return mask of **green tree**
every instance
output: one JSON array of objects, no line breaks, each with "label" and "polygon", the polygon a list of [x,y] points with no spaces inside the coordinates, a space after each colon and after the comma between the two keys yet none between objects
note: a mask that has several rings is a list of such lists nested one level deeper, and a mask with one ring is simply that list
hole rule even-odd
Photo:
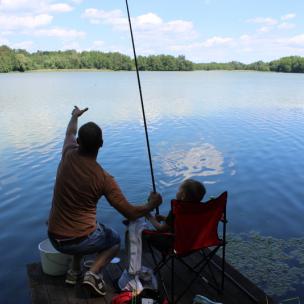
[{"label": "green tree", "polygon": [[16,59],[13,50],[8,47],[3,45],[4,46],[0,46],[0,72],[9,72],[14,70],[16,63]]},{"label": "green tree", "polygon": [[31,59],[24,54],[22,53],[17,53],[16,55],[15,66],[15,70],[22,72],[24,72],[30,70],[32,66],[31,65]]}]

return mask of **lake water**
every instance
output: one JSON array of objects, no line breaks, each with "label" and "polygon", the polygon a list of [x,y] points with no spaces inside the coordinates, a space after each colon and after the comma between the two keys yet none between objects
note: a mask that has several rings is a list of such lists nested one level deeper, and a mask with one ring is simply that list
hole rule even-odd
[{"label": "lake water", "polygon": [[[236,235],[254,231],[262,238],[271,236],[275,240],[292,240],[297,237],[300,243],[303,237],[304,187],[304,74],[290,74],[249,72],[218,72],[141,72],[143,90],[157,189],[164,196],[164,203],[161,207],[162,213],[166,214],[179,184],[186,178],[192,177],[204,182],[207,189],[207,197],[216,195],[225,190],[229,192],[228,206],[229,232]],[[104,145],[97,159],[117,180],[129,200],[138,203],[145,201],[151,188],[151,179],[135,72],[81,72],[0,74],[0,246],[1,250],[0,293],[0,303],[30,303],[25,264],[39,260],[37,244],[46,237],[46,222],[50,208],[53,186],[66,126],[73,106],[89,107],[89,111],[80,119],[80,125],[88,121],[96,121],[104,130]],[[115,227],[123,235],[122,217],[102,199],[98,208],[98,220]],[[297,282],[291,282],[291,287],[279,297],[303,296],[303,277],[299,273]],[[304,248],[295,264],[299,268],[304,269]]]}]

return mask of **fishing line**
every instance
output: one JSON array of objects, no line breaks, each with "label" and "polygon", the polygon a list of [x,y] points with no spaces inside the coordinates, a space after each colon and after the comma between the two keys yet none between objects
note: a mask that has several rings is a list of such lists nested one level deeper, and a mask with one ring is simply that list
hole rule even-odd
[{"label": "fishing line", "polygon": [[[144,123],[146,141],[148,152],[151,176],[153,189],[153,190],[155,194],[156,190],[154,175],[152,160],[151,154],[150,147],[148,132],[146,119],[144,106],[143,97],[139,72],[137,57],[136,52],[134,39],[131,20],[130,15],[129,9],[128,0],[125,0],[127,10],[129,25],[131,38],[132,42],[134,58],[136,70],[138,85],[140,96],[141,105]],[[156,209],[156,213],[159,214],[159,209],[158,206]]]}]

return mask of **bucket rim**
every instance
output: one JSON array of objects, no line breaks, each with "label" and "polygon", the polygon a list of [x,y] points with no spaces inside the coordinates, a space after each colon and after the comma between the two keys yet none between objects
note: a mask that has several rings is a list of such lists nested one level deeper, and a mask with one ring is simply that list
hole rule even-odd
[{"label": "bucket rim", "polygon": [[[41,252],[48,254],[63,254],[58,251],[58,249],[57,251],[51,243],[48,237],[47,239],[45,239],[38,244],[38,250]],[[41,247],[43,243],[46,243],[44,242],[49,242],[52,247],[54,251],[51,252]]]}]

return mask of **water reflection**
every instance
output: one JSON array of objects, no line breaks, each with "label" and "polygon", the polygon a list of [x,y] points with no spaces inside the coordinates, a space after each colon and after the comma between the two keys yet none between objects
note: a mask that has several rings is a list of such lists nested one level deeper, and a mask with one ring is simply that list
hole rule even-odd
[{"label": "water reflection", "polygon": [[[172,150],[163,155],[159,160],[160,161],[162,170],[164,174],[170,177],[180,177],[182,180],[196,176],[207,177],[215,176],[215,177],[224,173],[224,158],[223,154],[219,151],[212,145],[208,143],[204,143],[200,145],[190,148],[189,145],[183,146],[178,145],[173,147]],[[204,183],[214,183],[217,181],[214,179],[209,179]]]},{"label": "water reflection", "polygon": [[22,149],[31,148],[33,144],[45,144],[52,141],[56,138],[56,120],[51,113],[40,113],[31,109],[26,115],[22,115],[23,111],[16,110],[15,112],[10,112],[6,114],[1,121],[1,128],[3,128],[1,134],[2,138],[0,142],[0,149],[4,149],[5,147],[12,146],[17,149]]}]

